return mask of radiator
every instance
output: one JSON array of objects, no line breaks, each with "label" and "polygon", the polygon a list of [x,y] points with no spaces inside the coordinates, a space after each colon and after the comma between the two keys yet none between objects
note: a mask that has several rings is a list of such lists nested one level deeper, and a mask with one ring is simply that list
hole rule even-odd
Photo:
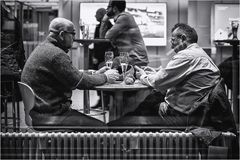
[{"label": "radiator", "polygon": [[[89,133],[43,133],[35,132],[33,133],[1,133],[1,159],[105,159],[177,159],[202,159],[200,152],[203,147],[196,138],[191,133],[179,132],[156,132],[152,133],[138,132],[125,132],[121,133],[117,132]],[[233,135],[227,133],[219,140],[218,145],[232,145],[225,142],[231,143],[227,139]]]}]

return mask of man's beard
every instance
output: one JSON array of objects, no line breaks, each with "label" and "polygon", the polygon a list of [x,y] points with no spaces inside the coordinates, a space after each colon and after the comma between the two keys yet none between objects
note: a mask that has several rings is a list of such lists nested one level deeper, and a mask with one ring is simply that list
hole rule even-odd
[{"label": "man's beard", "polygon": [[108,13],[107,11],[107,16],[111,18],[113,18],[115,14],[114,13],[113,11],[109,11]]}]

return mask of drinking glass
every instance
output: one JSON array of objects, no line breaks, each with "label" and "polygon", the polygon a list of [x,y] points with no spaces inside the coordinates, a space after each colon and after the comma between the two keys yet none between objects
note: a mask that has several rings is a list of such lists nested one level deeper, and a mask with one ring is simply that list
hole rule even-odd
[{"label": "drinking glass", "polygon": [[107,67],[112,68],[113,61],[114,55],[112,51],[106,51],[105,54],[105,62]]},{"label": "drinking glass", "polygon": [[120,52],[119,56],[120,60],[121,67],[123,75],[123,79],[124,81],[125,77],[128,65],[128,52]]}]

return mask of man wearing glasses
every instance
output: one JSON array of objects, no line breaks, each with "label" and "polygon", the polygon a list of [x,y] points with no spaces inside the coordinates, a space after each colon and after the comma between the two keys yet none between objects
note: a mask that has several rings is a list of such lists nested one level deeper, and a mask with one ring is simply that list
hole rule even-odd
[{"label": "man wearing glasses", "polygon": [[32,119],[34,128],[41,130],[51,128],[58,129],[83,130],[85,126],[92,128],[102,127],[106,124],[98,120],[85,115],[71,108],[71,102],[72,90],[90,88],[97,85],[101,85],[107,82],[116,80],[118,78],[118,74],[116,70],[107,70],[106,68],[102,68],[93,75],[89,75],[79,71],[79,70],[72,65],[70,58],[67,54],[69,50],[72,46],[75,34],[75,29],[72,22],[64,18],[56,18],[51,21],[49,28],[50,32],[45,41],[34,49],[27,61],[23,70],[21,80],[33,89],[37,96],[34,108],[29,112]]}]

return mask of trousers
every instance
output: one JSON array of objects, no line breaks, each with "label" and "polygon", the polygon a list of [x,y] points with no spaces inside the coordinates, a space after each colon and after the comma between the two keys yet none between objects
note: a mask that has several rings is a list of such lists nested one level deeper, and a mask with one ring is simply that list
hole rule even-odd
[{"label": "trousers", "polygon": [[119,119],[112,121],[108,123],[109,128],[114,129],[135,128],[135,127],[139,129],[139,128],[152,129],[161,127],[166,128],[166,127],[171,128],[171,127],[175,128],[179,127],[180,128],[185,128],[191,125],[191,126],[198,125],[198,121],[201,117],[202,116],[202,112],[200,111],[190,115],[185,114],[175,110],[170,107],[168,108],[167,113],[163,116],[158,115],[159,104],[164,101],[164,97],[166,96],[159,92],[155,91],[154,91],[146,97],[143,102],[139,105],[137,109],[132,112],[128,113],[124,116]]},{"label": "trousers", "polygon": [[63,114],[59,115],[42,114],[31,110],[30,114],[32,118],[32,122],[33,126],[34,129],[43,131],[44,130],[56,130],[75,131],[81,131],[79,132],[86,131],[93,131],[91,132],[98,131],[103,131],[107,130],[107,128],[106,124],[99,120],[92,117],[86,115],[76,110],[70,108],[68,111]]}]

